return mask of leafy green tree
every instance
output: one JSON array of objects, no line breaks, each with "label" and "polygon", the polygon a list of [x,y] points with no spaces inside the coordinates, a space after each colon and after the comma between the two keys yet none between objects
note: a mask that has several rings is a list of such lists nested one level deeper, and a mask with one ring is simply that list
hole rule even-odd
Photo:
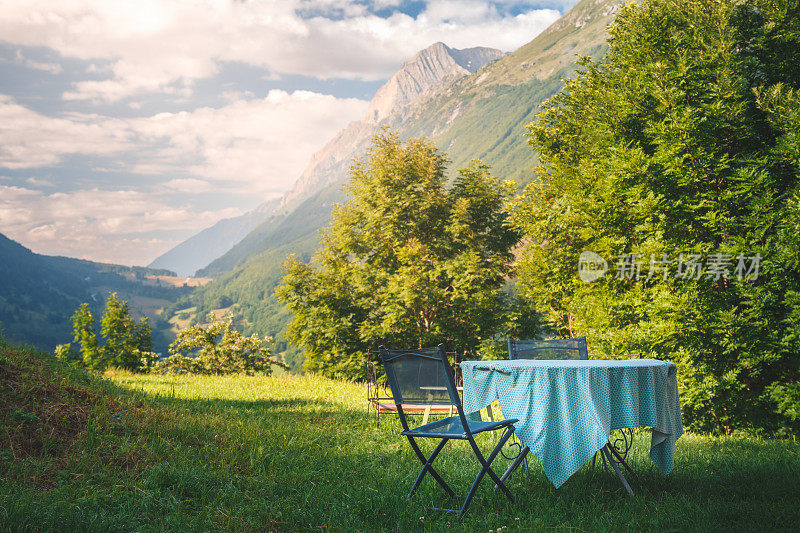
[{"label": "leafy green tree", "polygon": [[105,368],[106,364],[104,357],[99,345],[95,331],[95,322],[88,303],[83,303],[75,312],[72,317],[74,336],[73,342],[79,343],[83,363],[86,367],[94,369]]},{"label": "leafy green tree", "polygon": [[221,295],[216,301],[215,306],[217,309],[221,309],[229,307],[234,303],[230,297],[226,295]]},{"label": "leafy green tree", "polygon": [[[74,332],[74,342],[80,343],[83,364],[90,369],[101,370],[113,366],[130,370],[139,370],[143,363],[147,365],[153,359],[151,330],[146,318],[138,322],[131,317],[127,301],[120,299],[114,291],[108,297],[101,322],[101,332],[106,342],[101,346],[95,331],[95,322],[88,303],[83,303],[72,317]],[[69,345],[63,345],[58,352],[62,357],[72,349]]]},{"label": "leafy green tree", "polygon": [[153,368],[156,372],[175,371],[202,374],[225,374],[262,372],[269,375],[273,366],[285,367],[280,362],[270,359],[270,349],[265,345],[271,342],[270,338],[260,338],[256,333],[247,338],[233,327],[231,314],[222,320],[215,320],[211,314],[211,323],[207,325],[197,324],[180,331],[176,339],[170,346],[171,356],[156,364]]},{"label": "leafy green tree", "polygon": [[83,360],[81,353],[73,347],[71,343],[66,343],[57,345],[54,350],[53,355],[58,359],[65,362],[82,366]]},{"label": "leafy green tree", "polygon": [[152,338],[151,329],[145,317],[138,322],[131,317],[127,301],[120,300],[116,293],[112,292],[106,302],[105,310],[101,322],[101,332],[105,339],[105,343],[102,350],[105,355],[106,365],[134,370],[141,366],[142,355],[152,351]]},{"label": "leafy green tree", "polygon": [[427,140],[415,139],[402,143],[396,134],[385,132],[376,136],[365,158],[354,163],[346,190],[352,198],[347,204],[336,208],[312,264],[305,264],[293,257],[286,261],[284,283],[278,290],[280,298],[294,314],[289,333],[305,350],[305,370],[352,378],[361,376],[365,353],[383,343],[389,346],[424,346],[447,342],[450,348],[463,352],[474,352],[481,340],[492,336],[503,317],[506,301],[500,294],[512,261],[511,247],[517,243],[519,236],[506,225],[504,207],[513,187],[490,175],[488,167],[477,161],[459,173],[451,189],[446,189],[446,157]]},{"label": "leafy green tree", "polygon": [[[690,428],[730,432],[738,428],[797,432],[800,403],[800,271],[798,259],[800,140],[800,11],[797,0],[732,1],[646,0],[624,6],[610,29],[610,51],[600,63],[583,62],[583,70],[544,105],[538,121],[530,125],[531,144],[540,152],[541,167],[516,207],[514,222],[529,238],[520,269],[521,290],[546,312],[549,327],[566,335],[587,334],[595,350],[639,352],[678,362],[684,420]],[[578,279],[578,256],[589,249],[611,262],[609,274],[587,284]],[[705,271],[699,276],[677,278],[678,270],[692,254]],[[740,258],[749,269],[760,255],[760,272],[736,276]]]}]

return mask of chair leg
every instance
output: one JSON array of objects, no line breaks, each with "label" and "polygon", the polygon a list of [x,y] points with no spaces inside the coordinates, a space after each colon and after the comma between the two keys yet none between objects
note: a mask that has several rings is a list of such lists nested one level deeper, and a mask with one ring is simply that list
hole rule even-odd
[{"label": "chair leg", "polygon": [[505,484],[496,474],[491,468],[490,465],[499,453],[505,443],[514,433],[514,427],[510,426],[506,431],[490,455],[488,459],[484,458],[472,436],[468,439],[473,450],[482,466],[482,468],[472,485],[459,514],[459,518],[465,513],[484,474],[488,473],[495,482],[503,491],[510,500],[513,501],[513,496]]},{"label": "chair leg", "polygon": [[[507,497],[513,501],[513,496],[510,491],[496,473],[489,466],[500,452],[505,443],[514,433],[515,428],[511,426],[493,451],[489,458],[486,461],[486,472],[505,493]],[[482,455],[478,458],[482,459]]]},{"label": "chair leg", "polygon": [[446,443],[449,439],[442,439],[430,457],[426,459],[411,435],[407,437],[412,448],[424,466],[417,478],[408,496],[409,500],[417,489],[425,474],[429,472],[439,484],[451,497],[455,497],[455,493],[433,468],[432,463],[444,447]]}]

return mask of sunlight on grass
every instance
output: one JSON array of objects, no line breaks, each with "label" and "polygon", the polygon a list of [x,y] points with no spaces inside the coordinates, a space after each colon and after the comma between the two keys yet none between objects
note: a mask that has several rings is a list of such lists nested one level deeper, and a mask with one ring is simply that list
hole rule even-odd
[{"label": "sunlight on grass", "polygon": [[[367,415],[364,389],[361,385],[312,376],[248,377],[149,376],[118,374],[110,377],[115,383],[178,408],[204,414],[204,424],[226,434],[227,447],[217,451],[227,464],[237,464],[274,478],[278,496],[272,511],[293,526],[349,524],[356,516],[364,528],[370,516],[379,517],[389,529],[423,525],[418,516],[426,516],[424,525],[437,529],[455,523],[453,515],[427,512],[425,506],[459,505],[445,500],[430,479],[410,504],[404,498],[420,467],[405,440],[399,436],[400,426],[395,417],[383,417],[378,428],[373,415]],[[485,482],[463,524],[489,529],[507,525],[514,528],[520,514],[530,524],[612,527],[619,522],[643,526],[650,523],[692,529],[703,524],[713,528],[725,523],[758,522],[768,508],[776,519],[798,515],[790,506],[767,505],[767,497],[797,501],[798,478],[786,478],[787,474],[800,472],[797,443],[790,441],[769,441],[752,438],[719,438],[687,434],[678,441],[675,472],[666,478],[658,474],[649,458],[649,433],[643,430],[638,433],[630,462],[641,478],[631,480],[638,497],[629,500],[612,474],[586,466],[558,491],[548,482],[538,461],[533,458],[529,475],[515,475],[510,484],[521,505],[507,503]],[[437,462],[441,471],[464,495],[477,471],[477,463],[464,442],[452,442]],[[490,449],[494,436],[480,436],[485,450]],[[714,501],[717,509],[728,509],[722,516],[701,501]],[[496,469],[505,468],[507,462],[500,458]]]},{"label": "sunlight on grass", "polygon": [[363,385],[347,382],[337,381],[315,376],[299,376],[288,374],[280,376],[220,376],[168,375],[158,376],[118,372],[107,372],[106,377],[123,387],[130,390],[152,396],[167,397],[183,400],[211,400],[248,401],[253,402],[267,400],[312,399],[334,403],[344,408],[365,409],[365,394]]}]

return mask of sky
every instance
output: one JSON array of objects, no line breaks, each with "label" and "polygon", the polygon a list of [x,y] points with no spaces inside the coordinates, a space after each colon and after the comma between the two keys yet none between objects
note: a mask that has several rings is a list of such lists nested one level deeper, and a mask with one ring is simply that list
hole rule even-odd
[{"label": "sky", "polygon": [[567,11],[578,0],[438,0],[428,1],[382,0],[135,0],[0,0],[0,232],[38,253],[130,265],[144,265],[218,220],[240,215],[292,188],[313,154],[349,123],[362,117],[373,94],[408,58],[438,40],[458,49],[485,45],[510,52],[525,44]]}]

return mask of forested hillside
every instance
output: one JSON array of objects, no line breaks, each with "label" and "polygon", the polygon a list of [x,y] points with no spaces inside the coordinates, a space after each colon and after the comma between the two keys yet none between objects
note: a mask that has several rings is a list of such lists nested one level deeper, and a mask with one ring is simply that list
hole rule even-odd
[{"label": "forested hillside", "polygon": [[[51,350],[58,344],[70,341],[72,337],[71,316],[82,302],[87,302],[98,312],[109,292],[116,291],[125,298],[132,301],[132,308],[141,316],[146,309],[154,310],[189,294],[194,289],[159,282],[146,276],[174,276],[170,271],[98,263],[70,258],[39,255],[0,234],[0,325],[3,335],[14,341],[31,345],[44,350]],[[150,313],[157,348],[164,348],[168,341],[157,332],[160,324],[156,314]]]}]

